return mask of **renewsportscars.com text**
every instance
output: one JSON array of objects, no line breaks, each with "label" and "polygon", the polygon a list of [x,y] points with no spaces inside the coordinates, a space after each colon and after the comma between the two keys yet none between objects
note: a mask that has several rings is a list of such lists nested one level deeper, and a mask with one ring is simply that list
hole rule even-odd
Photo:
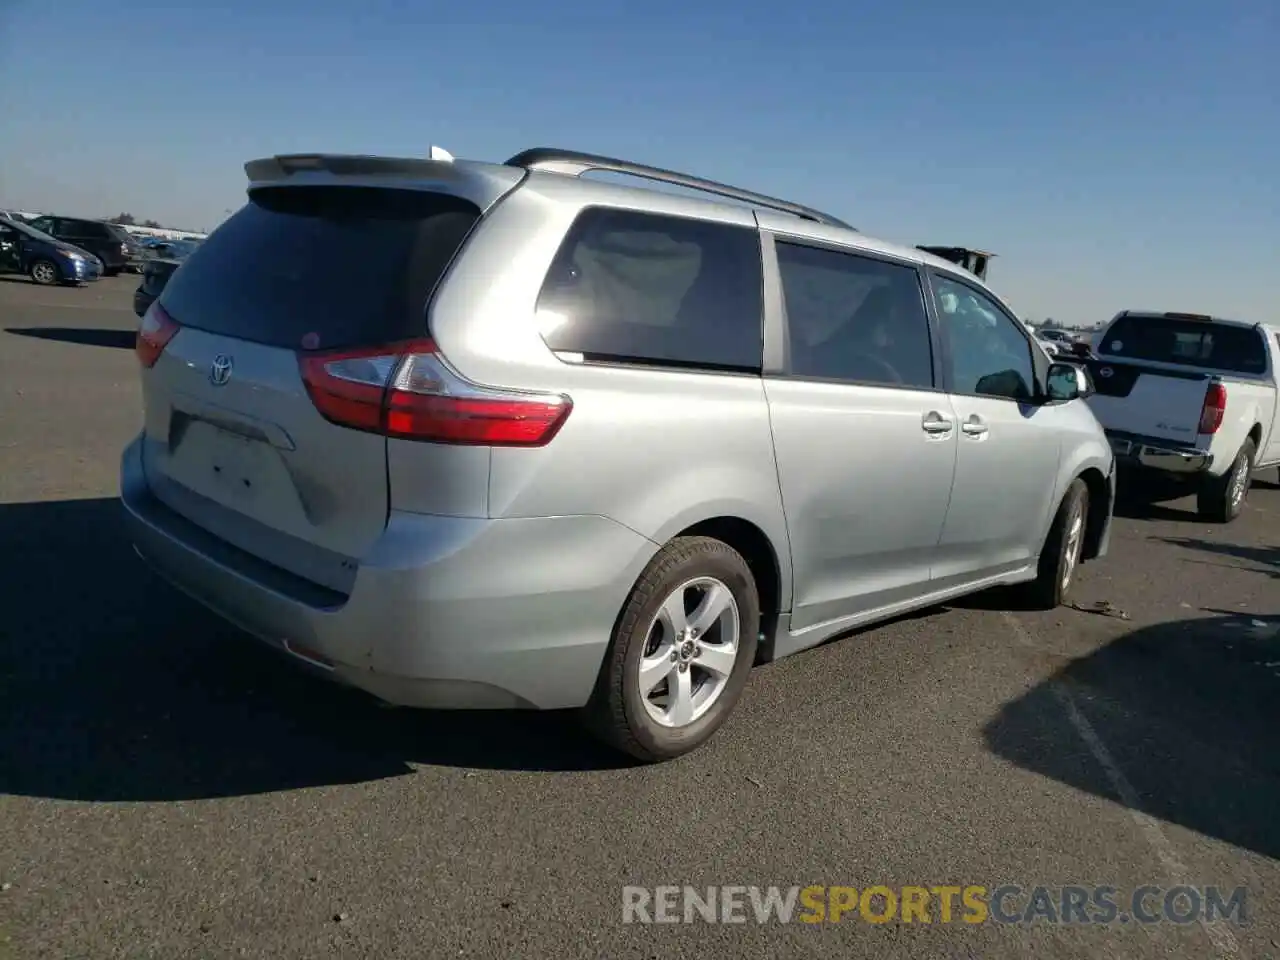
[{"label": "renewsportscars.com text", "polygon": [[976,924],[1129,924],[1220,922],[1246,923],[1247,893],[1245,888],[1143,885],[1128,891],[1105,885],[1034,886],[969,884],[949,886],[744,886],[740,885],[697,887],[691,886],[623,887],[623,923],[835,923],[848,921],[869,923]]}]

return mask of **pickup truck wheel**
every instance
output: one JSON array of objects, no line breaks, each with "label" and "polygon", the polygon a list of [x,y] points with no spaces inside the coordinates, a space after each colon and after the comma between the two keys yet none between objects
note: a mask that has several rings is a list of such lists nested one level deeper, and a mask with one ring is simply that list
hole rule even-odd
[{"label": "pickup truck wheel", "polygon": [[1089,498],[1088,488],[1084,480],[1077,478],[1069,485],[1040,555],[1037,577],[1023,586],[1023,598],[1030,607],[1043,610],[1053,609],[1065,603],[1074,582],[1082,553],[1088,516]]},{"label": "pickup truck wheel", "polygon": [[591,700],[583,712],[587,727],[603,741],[645,762],[670,759],[690,752],[711,737],[729,716],[742,692],[755,659],[760,619],[757,589],[749,567],[739,553],[721,541],[704,537],[681,537],[670,542],[648,563],[622,609]]},{"label": "pickup truck wheel", "polygon": [[1249,438],[1245,442],[1229,470],[1221,477],[1209,477],[1198,493],[1198,512],[1203,518],[1222,523],[1229,523],[1239,516],[1243,508],[1250,484],[1256,449],[1253,439]]}]

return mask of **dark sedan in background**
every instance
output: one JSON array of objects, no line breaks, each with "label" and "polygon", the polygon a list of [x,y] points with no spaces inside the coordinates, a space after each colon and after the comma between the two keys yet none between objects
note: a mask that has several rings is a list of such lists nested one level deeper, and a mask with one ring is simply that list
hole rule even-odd
[{"label": "dark sedan in background", "polygon": [[159,297],[170,277],[186,258],[200,246],[198,241],[174,240],[155,243],[150,245],[151,256],[142,262],[142,280],[134,295],[134,312],[140,317],[144,315],[155,299]]}]

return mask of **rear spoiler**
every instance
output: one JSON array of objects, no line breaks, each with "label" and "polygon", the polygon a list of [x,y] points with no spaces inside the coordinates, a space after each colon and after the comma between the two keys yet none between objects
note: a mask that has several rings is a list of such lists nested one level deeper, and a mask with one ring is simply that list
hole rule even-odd
[{"label": "rear spoiler", "polygon": [[455,161],[450,154],[438,147],[431,147],[431,158],[330,154],[286,154],[252,160],[244,165],[249,192],[271,187],[332,183],[332,178],[339,177],[376,187],[392,180],[397,186],[435,190],[471,200],[484,210],[528,176],[526,171],[502,165]]},{"label": "rear spoiler", "polygon": [[423,178],[435,180],[459,179],[460,171],[450,159],[395,158],[357,155],[323,154],[290,154],[252,160],[245,164],[245,171],[250,183],[277,182],[304,173],[326,173],[337,176],[355,176],[385,178]]}]

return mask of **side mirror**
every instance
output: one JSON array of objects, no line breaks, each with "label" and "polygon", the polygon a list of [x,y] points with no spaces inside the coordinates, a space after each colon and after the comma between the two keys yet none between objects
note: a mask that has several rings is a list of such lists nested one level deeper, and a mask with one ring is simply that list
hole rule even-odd
[{"label": "side mirror", "polygon": [[1090,397],[1095,391],[1091,377],[1086,369],[1075,364],[1055,362],[1050,364],[1046,380],[1046,390],[1047,398],[1050,403],[1059,403]]}]

